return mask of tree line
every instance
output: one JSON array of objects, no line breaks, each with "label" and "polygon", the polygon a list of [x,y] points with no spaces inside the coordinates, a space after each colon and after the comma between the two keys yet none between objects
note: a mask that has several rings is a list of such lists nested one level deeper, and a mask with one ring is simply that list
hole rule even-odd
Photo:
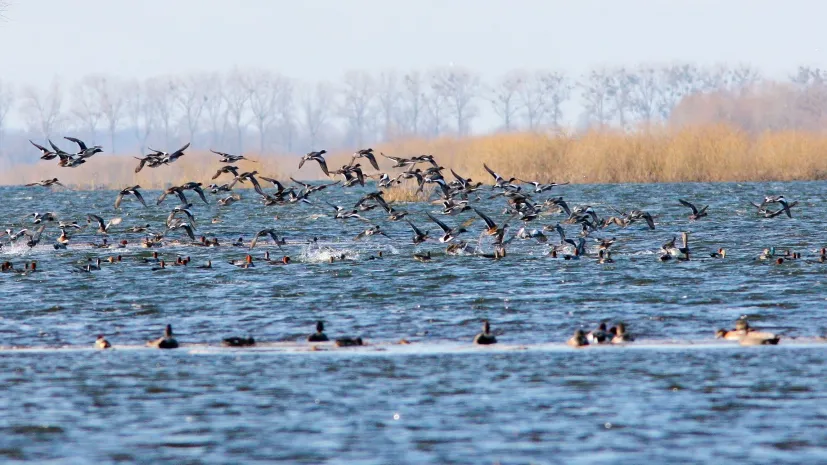
[{"label": "tree line", "polygon": [[[704,67],[687,64],[668,64],[594,69],[582,76],[572,76],[560,71],[519,69],[485,82],[478,72],[458,66],[439,67],[424,71],[347,72],[337,81],[303,82],[266,69],[234,69],[230,71],[158,76],[140,81],[102,75],[90,75],[73,84],[55,78],[47,88],[19,87],[0,79],[0,153],[17,159],[28,138],[42,140],[70,133],[104,145],[109,153],[143,153],[148,145],[171,147],[188,140],[197,148],[218,147],[239,152],[300,152],[319,147],[357,147],[395,139],[469,135],[484,111],[498,122],[493,131],[535,131],[560,130],[569,121],[576,121],[576,128],[628,130],[670,122],[678,112],[683,120],[697,122],[692,114],[708,112],[713,105],[697,98],[715,96],[717,104],[744,97],[765,82],[757,69],[748,65]],[[781,86],[791,92],[795,109],[820,118],[827,108],[826,73],[818,68],[801,67]],[[12,129],[5,126],[12,114],[24,127]],[[705,119],[732,117],[711,112]],[[579,116],[567,119],[565,112],[574,109]]]}]

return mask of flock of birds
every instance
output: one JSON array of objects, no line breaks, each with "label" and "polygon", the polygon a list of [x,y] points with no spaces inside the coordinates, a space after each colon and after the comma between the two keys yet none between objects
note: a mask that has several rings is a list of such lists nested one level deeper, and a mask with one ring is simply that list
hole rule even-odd
[{"label": "flock of birds", "polygon": [[[240,155],[211,150],[219,159],[220,166],[212,177],[213,183],[206,186],[200,182],[192,181],[165,189],[154,203],[159,206],[172,196],[181,202],[172,208],[162,226],[134,225],[120,232],[141,234],[141,247],[157,249],[169,243],[206,247],[222,246],[217,237],[197,236],[196,209],[187,196],[191,191],[205,204],[209,203],[207,192],[219,196],[217,204],[226,209],[243,198],[233,188],[248,183],[264,205],[326,205],[333,220],[370,223],[353,238],[359,241],[381,236],[389,237],[386,229],[373,218],[372,210],[383,211],[386,223],[405,222],[412,233],[412,243],[417,246],[429,242],[445,244],[447,255],[469,255],[498,260],[506,256],[507,245],[515,240],[533,240],[549,246],[548,256],[568,260],[594,258],[600,263],[613,263],[611,248],[616,242],[615,238],[598,238],[599,233],[613,227],[626,228],[640,223],[648,230],[656,229],[656,216],[640,209],[623,210],[612,208],[611,216],[601,217],[591,205],[569,205],[562,196],[550,194],[554,189],[569,183],[543,183],[502,176],[483,163],[493,182],[487,186],[440,165],[433,155],[399,157],[377,154],[401,172],[394,175],[381,171],[374,149],[367,148],[354,153],[349,163],[336,170],[329,170],[324,150],[309,152],[298,161],[299,170],[308,162],[316,163],[326,176],[342,176],[340,181],[313,184],[289,178],[293,185],[286,186],[280,180],[262,175],[257,171],[244,171],[234,164],[243,161],[256,163]],[[109,242],[108,238],[123,221],[121,217],[105,218],[89,213],[85,224],[74,221],[63,221],[53,212],[31,214],[31,220],[38,228],[7,229],[0,234],[10,246],[22,239],[32,249],[44,239],[47,226],[55,222],[60,233],[52,244],[55,249],[69,249],[72,234],[91,226],[104,242],[91,244],[100,248],[126,248],[127,240]],[[462,221],[446,221],[427,211],[424,217],[441,231],[434,236],[399,205],[385,199],[385,190],[406,182],[416,182],[416,193],[424,192],[426,186],[434,186],[429,195],[436,195],[441,217],[468,216]],[[59,159],[58,166],[75,169],[104,149],[97,145],[91,147],[75,137],[65,137],[79,146],[76,153],[65,152],[49,139],[50,149],[31,141],[45,160]],[[621,323],[607,331],[604,325],[588,334],[579,329],[568,343],[575,347],[604,342],[628,342],[632,340]],[[365,185],[374,178],[376,189],[361,196],[353,205],[341,206],[319,198],[325,189]],[[789,202],[782,196],[768,195],[759,203],[751,203],[759,217],[774,218],[783,215],[791,218],[796,202]],[[690,250],[689,233],[683,232],[679,245],[675,236],[663,244],[657,257],[662,261],[689,261],[696,255]],[[135,171],[169,165],[184,156],[189,144],[171,152],[155,150],[139,159]],[[248,242],[243,237],[230,241],[231,246],[252,249],[269,238],[281,251],[288,243],[275,227],[256,231]],[[748,327],[718,334],[725,338],[750,342],[777,343],[777,336],[753,331]],[[114,201],[114,209],[119,211],[125,198],[131,196],[144,207],[149,206],[138,184],[119,190]],[[503,220],[495,221],[492,214],[474,205],[484,197],[503,200]],[[700,207],[684,199],[677,201],[690,210],[689,221],[698,221],[708,216],[708,205]],[[797,252],[778,253],[773,249],[766,249],[758,258],[780,262],[801,257]],[[39,271],[36,262],[26,263],[22,270],[6,260],[2,265],[2,272],[27,274]],[[531,227],[539,217],[562,214],[564,219],[553,226]],[[168,264],[154,251],[152,257],[140,259],[157,271],[166,269]],[[496,343],[487,321],[474,342],[481,344]],[[228,264],[242,268],[256,267],[256,261],[248,251],[243,259],[231,260]],[[88,273],[101,269],[101,259],[87,262],[71,271]],[[478,241],[463,239],[477,220],[482,220],[483,226]],[[266,251],[262,262],[274,265],[288,265],[292,261],[288,255],[273,260]],[[46,187],[63,186],[56,177],[25,185]],[[423,262],[432,261],[431,251],[415,251],[411,258]],[[706,254],[710,259],[726,259],[726,250],[720,249]],[[577,237],[570,236],[562,225],[577,225]],[[179,256],[171,266],[187,266],[190,259]],[[361,345],[361,339],[343,339],[341,345]],[[370,174],[363,172],[362,159],[377,172]],[[240,346],[253,340],[243,338],[229,338]],[[484,237],[490,237],[491,253],[483,249]],[[513,221],[521,226],[510,236],[507,231]],[[170,326],[161,341],[174,341]],[[827,262],[827,250],[821,249],[818,262]],[[346,260],[346,255],[331,256],[329,261]],[[587,239],[596,240],[596,248],[587,248]],[[221,176],[232,176],[226,183],[216,183]],[[197,268],[211,269],[214,265],[209,261]],[[106,261],[121,262],[122,256],[118,255]],[[185,236],[173,237],[175,231],[183,231]],[[154,346],[172,345],[155,341]],[[317,333],[323,335],[320,321]]]}]

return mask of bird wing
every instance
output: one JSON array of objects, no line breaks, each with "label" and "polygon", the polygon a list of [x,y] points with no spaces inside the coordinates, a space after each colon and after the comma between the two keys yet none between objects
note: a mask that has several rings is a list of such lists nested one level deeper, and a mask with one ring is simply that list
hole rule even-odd
[{"label": "bird wing", "polygon": [[189,237],[193,240],[195,240],[195,238],[193,230],[191,226],[187,224],[183,224],[179,227],[182,227],[186,232]]},{"label": "bird wing", "polygon": [[182,190],[181,191],[180,189],[175,191],[176,194],[182,202],[185,205],[189,203]]},{"label": "bird wing", "polygon": [[474,207],[471,208],[484,220],[484,221],[489,228],[496,228],[496,223],[489,217]]},{"label": "bird wing", "polygon": [[174,152],[173,154],[183,155],[183,153],[190,145],[189,141],[188,143],[183,146]]},{"label": "bird wing", "polygon": [[446,233],[448,233],[452,230],[447,225],[436,218],[432,215],[426,211],[426,215]]},{"label": "bird wing", "polygon": [[30,143],[41,151],[48,154],[49,150],[42,146],[38,144],[33,142],[34,141],[29,140]]},{"label": "bird wing", "polygon": [[199,187],[194,187],[193,189],[199,196],[205,204],[209,204],[202,189]]},{"label": "bird wing", "polygon": [[115,200],[114,207],[115,209],[119,208],[124,196],[124,195],[122,192],[118,194]]},{"label": "bird wing", "polygon": [[328,175],[329,177],[329,173],[327,165],[325,160],[320,156],[316,158],[313,159],[315,160],[319,163],[320,167],[327,177]]},{"label": "bird wing", "polygon": [[422,236],[423,234],[411,221],[407,220],[406,221],[410,226],[414,232],[417,236]]},{"label": "bird wing", "polygon": [[373,167],[377,170],[379,170],[379,167],[375,157],[372,152],[369,152],[363,155],[369,160],[369,161]]},{"label": "bird wing", "polygon": [[63,138],[65,139],[74,142],[78,145],[81,151],[86,151],[87,147],[85,143],[81,140],[77,138],[67,136]]},{"label": "bird wing", "polygon": [[698,211],[696,207],[691,203],[682,199],[678,199],[681,204],[690,208],[695,216],[696,215],[698,214]]},{"label": "bird wing", "polygon": [[484,163],[483,165],[485,170],[496,180],[500,179],[500,176],[492,170]]},{"label": "bird wing", "polygon": [[131,192],[132,192],[139,201],[146,207],[146,203],[142,195],[138,190],[133,188]]},{"label": "bird wing", "polygon": [[96,215],[92,214],[88,215],[88,218],[95,221],[99,223],[99,225],[102,230],[105,226],[104,220],[100,217]]}]

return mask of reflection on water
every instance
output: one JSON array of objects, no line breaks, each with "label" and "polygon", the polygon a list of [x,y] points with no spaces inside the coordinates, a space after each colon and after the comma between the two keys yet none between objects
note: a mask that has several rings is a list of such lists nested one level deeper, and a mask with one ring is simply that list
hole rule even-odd
[{"label": "reflection on water", "polygon": [[[83,244],[101,241],[89,229],[75,235],[68,251],[51,248],[58,229],[47,229],[44,241],[32,251],[22,244],[0,248],[0,259],[16,263],[35,260],[42,271],[28,276],[0,274],[0,346],[90,346],[101,332],[115,345],[136,345],[160,335],[165,323],[172,323],[182,343],[215,343],[230,335],[252,335],[259,341],[301,341],[322,318],[329,336],[358,335],[380,345],[404,338],[414,343],[403,351],[341,351],[294,354],[272,351],[176,350],[0,352],[0,458],[38,463],[116,461],[342,463],[636,463],[667,462],[748,463],[826,461],[827,389],[821,381],[827,345],[784,346],[784,341],[825,335],[823,288],[827,266],[805,260],[774,266],[754,259],[764,247],[792,248],[810,258],[824,244],[824,183],[567,186],[559,191],[570,204],[590,204],[604,217],[609,207],[644,209],[657,216],[655,232],[640,226],[602,231],[597,237],[616,237],[614,264],[549,259],[547,245],[515,238],[502,261],[444,255],[440,243],[411,246],[407,223],[385,223],[380,213],[367,212],[391,237],[352,241],[368,224],[329,220],[326,204],[263,208],[249,195],[228,209],[195,204],[199,232],[225,242],[271,226],[287,237],[291,266],[269,266],[259,261],[266,249],[277,258],[283,253],[269,242],[252,251],[258,267],[240,270],[225,262],[244,258],[247,249],[169,246],[158,250],[167,261],[189,255],[192,265],[155,272],[137,259],[151,252],[137,246],[141,235],[117,232],[134,225],[162,224],[172,204],[144,209],[126,200],[120,213],[112,210],[113,192],[52,192],[3,187],[0,224],[15,228],[34,212],[54,211],[63,219],[85,222],[86,214],[124,217],[111,239],[129,241],[126,250],[95,249]],[[782,335],[782,346],[761,348],[653,347],[642,350],[428,350],[438,345],[470,342],[485,317],[503,345],[563,343],[577,327],[592,328],[602,321],[623,321],[640,340],[710,341],[717,327],[728,327],[743,314],[756,326]],[[747,202],[778,193],[800,202],[793,218],[758,219]],[[697,260],[686,263],[659,263],[656,250],[679,232],[688,230]],[[677,197],[710,204],[709,217],[691,224]],[[120,253],[124,261],[91,273],[71,273],[73,266]],[[437,232],[423,215],[437,206],[404,204],[417,226]],[[359,193],[333,190],[317,197],[342,205],[354,203]],[[500,221],[503,201],[484,199],[477,205]],[[490,238],[478,242],[479,223],[466,238],[490,253]],[[412,253],[431,250],[435,259],[425,264],[412,260]],[[542,216],[532,227],[557,224],[563,216]],[[703,259],[720,246],[728,250],[726,260]],[[212,260],[213,270],[196,270],[194,266]],[[465,215],[446,219],[452,226],[466,219]]]}]

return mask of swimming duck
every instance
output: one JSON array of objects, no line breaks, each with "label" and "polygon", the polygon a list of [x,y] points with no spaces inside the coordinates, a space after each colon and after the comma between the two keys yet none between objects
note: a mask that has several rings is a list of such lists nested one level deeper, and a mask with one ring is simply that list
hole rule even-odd
[{"label": "swimming duck", "polygon": [[759,254],[758,260],[765,260],[774,258],[775,252],[775,247],[770,247],[772,248],[765,248],[762,252],[760,256]]},{"label": "swimming duck", "polygon": [[726,250],[723,248],[719,248],[716,252],[712,252],[710,255],[711,258],[717,258],[722,259],[726,257]]},{"label": "swimming duck", "polygon": [[598,329],[591,331],[585,335],[586,340],[590,343],[603,343],[610,342],[611,337],[613,337],[613,334],[609,333],[606,326],[606,322],[600,322]]},{"label": "swimming duck", "polygon": [[611,341],[612,343],[616,344],[630,342],[634,341],[634,339],[631,335],[626,332],[625,325],[624,323],[618,323],[615,328],[614,335]]},{"label": "swimming duck", "polygon": [[716,333],[716,338],[721,338],[727,340],[739,341],[743,345],[774,345],[779,342],[780,337],[772,333],[757,331],[750,327],[746,318],[741,318],[736,321],[734,330],[719,329]]},{"label": "swimming duck", "polygon": [[736,321],[734,330],[726,331],[728,330],[721,329],[716,332],[716,338],[722,338],[728,340],[738,340],[745,335],[750,329],[748,322],[745,318],[741,318]]},{"label": "swimming duck", "polygon": [[481,345],[488,345],[497,343],[496,337],[490,333],[490,326],[488,320],[483,320],[483,329],[481,333],[477,334],[474,338],[473,343]]},{"label": "swimming duck", "polygon": [[196,268],[199,269],[211,269],[212,267],[211,260],[208,260],[206,264],[197,266]]},{"label": "swimming duck", "polygon": [[429,251],[424,254],[420,253],[415,253],[412,257],[417,261],[424,262],[431,261],[431,252]]},{"label": "swimming duck", "polygon": [[227,263],[229,263],[235,266],[242,268],[249,268],[254,267],[253,261],[253,257],[252,256],[248,254],[245,258],[244,260],[232,260]]},{"label": "swimming duck", "polygon": [[173,333],[171,325],[167,324],[164,331],[164,335],[157,339],[147,342],[147,346],[156,348],[165,349],[172,349],[180,347],[177,341],[173,336]]},{"label": "swimming duck", "polygon": [[582,329],[578,329],[571,338],[567,341],[567,345],[574,347],[580,347],[589,345],[587,338]]},{"label": "swimming duck", "polygon": [[598,252],[599,260],[598,258],[598,263],[603,264],[609,263],[613,263],[614,261],[611,257],[611,252],[608,250],[599,250]]},{"label": "swimming duck", "polygon": [[95,342],[95,348],[98,349],[106,349],[111,348],[111,344],[106,340],[103,334],[99,334]]},{"label": "swimming duck", "polygon": [[248,338],[240,337],[231,337],[222,339],[222,345],[228,347],[247,347],[255,345],[255,341],[253,337],[246,337]]},{"label": "swimming duck", "polygon": [[159,271],[164,270],[166,269],[166,265],[164,260],[160,260],[157,267],[152,267],[151,270],[154,271]]},{"label": "swimming duck", "polygon": [[[316,332],[308,336],[307,339],[308,342],[325,342],[329,340],[327,336],[325,335],[324,330],[324,325],[322,320],[316,322]],[[338,340],[337,343],[338,346]]]},{"label": "swimming duck", "polygon": [[341,347],[360,346],[364,345],[361,337],[352,338],[348,337],[343,338],[334,340],[337,347]]}]

